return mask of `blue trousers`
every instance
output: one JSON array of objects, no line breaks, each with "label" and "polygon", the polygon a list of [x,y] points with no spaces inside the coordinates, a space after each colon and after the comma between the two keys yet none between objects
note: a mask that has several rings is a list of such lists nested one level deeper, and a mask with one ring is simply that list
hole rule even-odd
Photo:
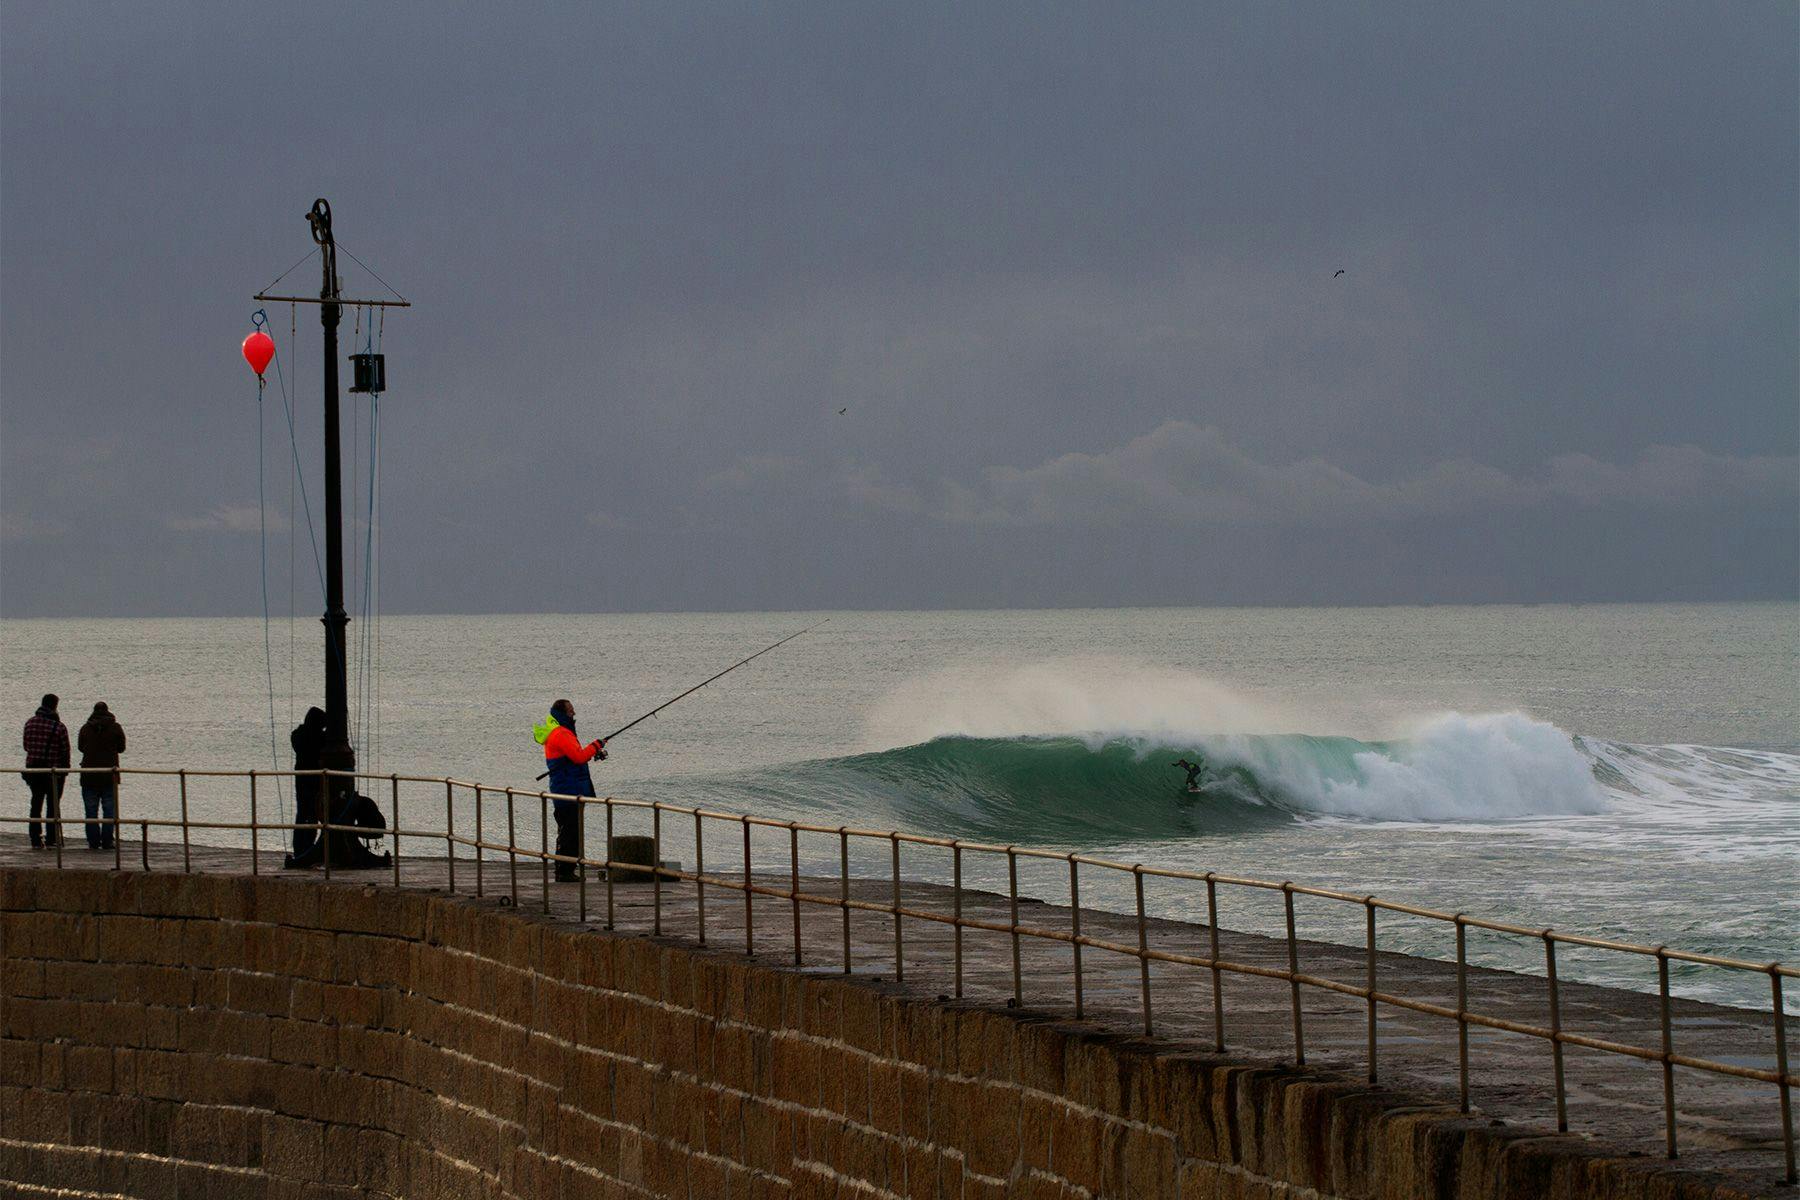
[{"label": "blue trousers", "polygon": [[[85,826],[87,842],[90,848],[99,850],[112,849],[114,845],[114,821],[117,816],[117,794],[111,779],[90,781],[84,778],[80,784],[86,820]],[[96,816],[104,816],[106,824],[95,820]]]}]

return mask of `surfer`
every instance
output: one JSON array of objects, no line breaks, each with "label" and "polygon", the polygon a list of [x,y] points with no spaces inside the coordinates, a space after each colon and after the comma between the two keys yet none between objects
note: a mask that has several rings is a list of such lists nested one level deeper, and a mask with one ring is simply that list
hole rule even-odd
[{"label": "surfer", "polygon": [[[596,740],[583,746],[575,734],[575,706],[567,699],[559,699],[552,705],[547,721],[534,727],[535,740],[543,746],[551,792],[566,797],[594,797],[596,793],[588,765],[591,760],[606,760],[604,740]],[[553,804],[557,831],[555,876],[558,882],[573,882],[581,878],[578,863],[564,860],[581,858],[583,852],[580,824],[580,801],[572,799],[554,799]]]},{"label": "surfer", "polygon": [[1183,758],[1170,765],[1175,767],[1185,769],[1186,773],[1184,788],[1187,792],[1193,793],[1199,791],[1197,780],[1203,768],[1200,764],[1193,763]]}]

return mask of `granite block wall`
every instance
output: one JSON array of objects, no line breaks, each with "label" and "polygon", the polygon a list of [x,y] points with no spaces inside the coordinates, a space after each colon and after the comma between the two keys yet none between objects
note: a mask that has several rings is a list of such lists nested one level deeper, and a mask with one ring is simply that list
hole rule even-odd
[{"label": "granite block wall", "polygon": [[1661,1197],[1716,1194],[1651,1165],[1601,1157],[1564,1138],[1538,1138],[1309,1073],[1250,1068],[1024,1015],[906,997],[876,981],[790,971],[734,955],[572,928],[462,897],[296,879],[0,870],[0,1178],[21,1195],[93,1197],[357,1197],[1008,1198]]}]

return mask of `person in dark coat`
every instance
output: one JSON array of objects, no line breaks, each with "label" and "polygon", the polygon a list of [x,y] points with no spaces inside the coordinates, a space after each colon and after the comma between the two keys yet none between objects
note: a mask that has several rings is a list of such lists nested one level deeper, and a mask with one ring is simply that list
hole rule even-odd
[{"label": "person in dark coat", "polygon": [[[323,781],[320,777],[295,775],[295,811],[293,837],[293,856],[297,859],[304,858],[317,840],[316,824],[321,820]],[[321,770],[326,746],[326,713],[317,707],[310,707],[301,724],[292,731],[290,739],[294,755],[294,771],[300,772]]]},{"label": "person in dark coat", "polygon": [[[97,702],[89,718],[80,729],[78,739],[82,767],[108,768],[104,770],[82,772],[80,778],[87,842],[90,850],[111,850],[114,846],[117,812],[116,777],[111,769],[119,766],[120,755],[126,748],[126,735],[105,702]],[[103,817],[103,821],[96,821],[96,815]]]},{"label": "person in dark coat", "polygon": [[[45,694],[34,715],[24,724],[23,741],[26,768],[70,767],[70,742],[67,729],[58,715],[59,698],[54,694]],[[39,772],[22,775],[30,789],[30,838],[34,848],[56,847],[60,838],[60,801],[67,775]]]}]

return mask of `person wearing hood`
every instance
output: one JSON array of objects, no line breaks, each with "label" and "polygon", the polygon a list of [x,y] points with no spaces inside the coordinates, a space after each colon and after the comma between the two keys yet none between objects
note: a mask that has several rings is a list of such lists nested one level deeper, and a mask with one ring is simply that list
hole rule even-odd
[{"label": "person wearing hood", "polygon": [[[594,797],[596,793],[588,764],[593,760],[607,759],[603,741],[598,739],[583,746],[576,734],[574,705],[568,699],[559,699],[552,705],[547,721],[534,727],[535,740],[543,747],[550,793],[564,797]],[[557,829],[556,852],[560,859],[579,859],[583,854],[581,804],[575,799],[554,799],[553,804]],[[575,862],[557,861],[555,878],[560,882],[573,882],[580,878],[580,868]]]},{"label": "person wearing hood", "polygon": [[295,828],[292,832],[293,858],[302,859],[317,841],[317,823],[321,820],[323,781],[319,776],[305,776],[298,773],[321,770],[326,742],[327,714],[319,707],[310,707],[301,724],[292,731],[290,740],[294,755]]},{"label": "person wearing hood", "polygon": [[[70,764],[70,743],[67,729],[58,714],[59,697],[54,694],[45,694],[35,714],[23,726],[23,744],[26,768],[67,768]],[[66,774],[39,772],[22,775],[30,789],[30,838],[33,848],[54,848],[60,840],[60,800],[66,781]]]},{"label": "person wearing hood", "polygon": [[105,702],[97,702],[78,734],[78,748],[81,753],[81,767],[106,769],[81,772],[80,782],[85,818],[86,839],[90,850],[109,850],[114,848],[117,812],[116,780],[112,769],[119,766],[120,755],[126,748],[126,734]]}]

